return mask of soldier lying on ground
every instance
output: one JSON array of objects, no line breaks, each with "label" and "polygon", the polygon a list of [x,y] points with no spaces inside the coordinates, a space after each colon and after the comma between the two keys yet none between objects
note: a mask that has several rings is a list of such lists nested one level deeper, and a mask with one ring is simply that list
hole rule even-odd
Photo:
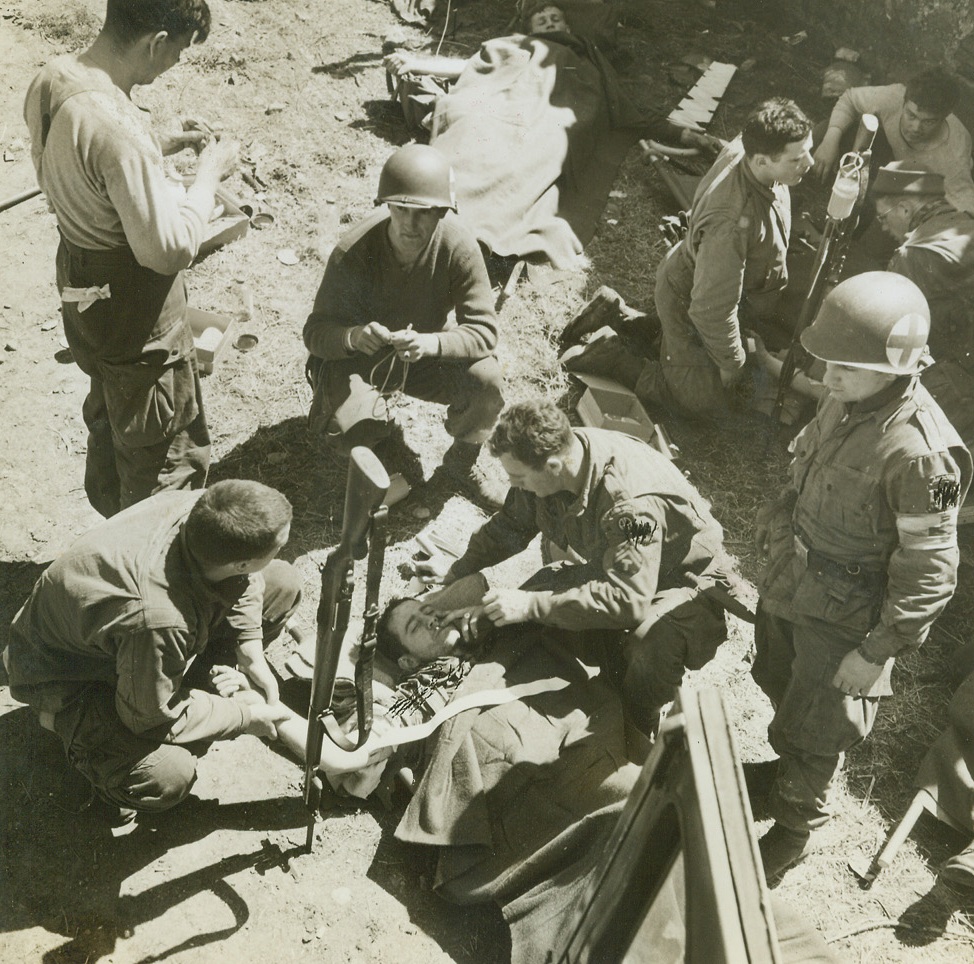
[{"label": "soldier lying on ground", "polygon": [[[187,796],[196,777],[196,760],[214,740],[231,739],[244,733],[274,737],[276,724],[291,714],[279,701],[277,683],[264,658],[263,647],[279,636],[300,601],[301,581],[292,566],[275,558],[290,536],[291,506],[282,494],[257,482],[228,479],[202,492],[162,492],[91,529],[45,571],[11,625],[9,644],[2,654],[13,697],[32,706],[42,726],[60,736],[71,764],[85,776],[97,797],[112,807],[111,818],[127,823],[137,810],[158,811],[173,807]],[[221,697],[209,691],[208,669],[214,662],[239,664],[259,691],[245,700]]]},{"label": "soldier lying on ground", "polygon": [[[685,130],[668,123],[663,110],[636,105],[592,37],[572,30],[558,5],[534,3],[525,14],[525,33],[486,40],[475,55],[466,59],[396,51],[385,58],[389,74],[400,78],[400,94],[409,120],[418,98],[406,92],[420,83],[435,89],[422,97],[431,102],[430,142],[447,157],[456,172],[459,214],[481,243],[499,257],[543,257],[557,268],[568,270],[584,266],[583,249],[597,229],[617,169],[641,135],[716,151],[722,143],[706,134]],[[594,8],[578,4],[569,16],[583,16]],[[431,75],[449,89],[441,91],[427,78]]]},{"label": "soldier lying on ground", "polygon": [[356,445],[375,446],[397,429],[391,418],[390,399],[398,392],[447,405],[445,428],[454,440],[440,469],[454,484],[492,507],[504,501],[502,487],[485,476],[476,463],[482,445],[503,405],[501,371],[494,353],[498,335],[491,288],[482,254],[475,239],[457,219],[452,172],[446,160],[431,146],[412,144],[399,149],[383,166],[375,204],[387,207],[348,231],[332,252],[303,332],[310,355],[307,372],[315,394],[309,419],[311,431],[331,446],[346,452]]},{"label": "soldier lying on ground", "polygon": [[499,459],[512,485],[503,508],[471,537],[464,554],[450,565],[441,555],[415,565],[420,574],[448,584],[463,576],[486,569],[522,551],[538,533],[562,561],[542,568],[522,589],[493,589],[484,600],[483,615],[496,626],[528,622],[590,634],[603,648],[607,671],[620,683],[627,719],[648,737],[656,731],[660,709],[671,700],[686,668],[699,668],[709,661],[726,636],[725,609],[747,619],[750,613],[731,595],[722,543],[722,530],[704,499],[670,461],[646,443],[615,431],[572,428],[566,415],[548,400],[533,400],[513,405],[503,412],[488,442],[491,453]]},{"label": "soldier lying on ground", "polygon": [[[463,712],[447,721],[422,742],[381,750],[360,773],[332,771],[328,779],[340,791],[366,797],[377,787],[383,767],[393,772],[407,765],[416,775],[415,791],[395,832],[399,840],[436,847],[435,892],[457,904],[497,902],[511,927],[512,964],[534,964],[558,943],[572,904],[602,853],[640,769],[626,761],[622,711],[617,694],[598,676],[593,677],[559,643],[563,630],[514,624],[492,630],[485,639],[470,640],[461,632],[472,624],[463,618],[483,595],[486,585],[480,574],[459,579],[443,590],[397,603],[381,617],[380,651],[408,667],[411,673],[376,715],[380,730],[390,727],[389,739],[428,719],[450,701],[501,694],[519,686],[553,683],[561,688]],[[824,942],[785,905],[776,901],[774,912],[784,961],[832,961]],[[278,726],[279,737],[299,760],[304,755],[306,722],[297,717]]]}]

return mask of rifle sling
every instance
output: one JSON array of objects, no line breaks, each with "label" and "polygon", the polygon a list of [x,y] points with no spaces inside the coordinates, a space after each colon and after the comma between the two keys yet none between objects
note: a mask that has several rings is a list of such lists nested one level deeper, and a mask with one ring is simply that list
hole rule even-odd
[{"label": "rifle sling", "polygon": [[388,507],[381,505],[372,511],[369,532],[369,553],[367,566],[364,611],[364,624],[359,655],[355,666],[356,707],[358,738],[358,746],[364,745],[370,735],[373,717],[373,673],[376,645],[375,628],[378,617],[378,600],[384,562],[384,553],[386,537],[385,527]]}]

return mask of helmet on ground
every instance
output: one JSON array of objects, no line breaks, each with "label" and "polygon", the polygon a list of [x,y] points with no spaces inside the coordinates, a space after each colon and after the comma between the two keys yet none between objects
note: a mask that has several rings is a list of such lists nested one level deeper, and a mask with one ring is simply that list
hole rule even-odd
[{"label": "helmet on ground", "polygon": [[413,208],[446,208],[456,211],[456,205],[453,170],[445,157],[432,146],[420,144],[409,144],[396,151],[386,162],[380,175],[378,191],[375,204],[390,203]]},{"label": "helmet on ground", "polygon": [[917,285],[901,275],[886,271],[873,271],[854,276],[838,284],[825,298],[813,323],[801,334],[801,343],[810,354],[824,361],[898,375],[913,374],[921,370],[930,326],[930,313],[926,299]]}]

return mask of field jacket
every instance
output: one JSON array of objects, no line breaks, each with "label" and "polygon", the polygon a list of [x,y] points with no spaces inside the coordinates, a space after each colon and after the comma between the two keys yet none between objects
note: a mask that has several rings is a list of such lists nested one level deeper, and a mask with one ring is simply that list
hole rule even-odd
[{"label": "field jacket", "polygon": [[690,212],[688,235],[668,253],[657,274],[657,285],[668,284],[686,311],[679,318],[660,317],[665,331],[673,325],[695,334],[718,369],[737,370],[745,360],[738,316],[739,306],[745,295],[756,299],[782,290],[788,282],[786,259],[791,223],[789,188],[777,184],[770,188],[760,183],[751,171],[739,139],[727,146],[698,186]]},{"label": "field jacket", "polygon": [[183,525],[200,492],[162,492],[110,518],[87,533],[45,571],[12,624],[5,656],[12,696],[42,712],[56,713],[93,682],[107,682],[116,687],[116,706],[122,722],[134,732],[173,743],[232,738],[246,731],[252,715],[245,704],[197,689],[181,689],[182,678],[191,658],[205,650],[212,629],[225,618],[236,645],[262,638],[263,575],[259,573],[208,584],[186,547]]},{"label": "field jacket", "polygon": [[849,406],[826,396],[813,420],[795,440],[790,487],[768,515],[771,527],[771,553],[760,583],[761,607],[778,616],[798,622],[805,618],[824,620],[862,637],[862,650],[873,660],[887,659],[918,647],[954,592],[959,558],[956,535],[957,514],[972,479],[971,457],[953,428],[917,378],[900,378],[872,398]]},{"label": "field jacket", "polygon": [[575,631],[591,628],[635,629],[652,614],[653,597],[661,590],[681,586],[708,588],[725,580],[718,561],[722,553],[722,530],[706,501],[665,457],[644,442],[616,432],[597,429],[574,430],[583,450],[582,471],[585,483],[579,496],[564,492],[541,498],[523,489],[511,488],[503,508],[472,536],[465,553],[451,568],[457,577],[481,570],[519,553],[539,533],[564,550],[570,550],[588,563],[589,579],[564,591],[532,593],[534,609],[529,619]]}]

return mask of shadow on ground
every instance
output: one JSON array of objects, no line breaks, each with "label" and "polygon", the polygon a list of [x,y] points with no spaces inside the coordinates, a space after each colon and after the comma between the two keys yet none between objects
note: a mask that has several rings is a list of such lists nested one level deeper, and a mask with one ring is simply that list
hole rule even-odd
[{"label": "shadow on ground", "polygon": [[0,716],[0,823],[5,829],[2,848],[3,872],[0,888],[0,930],[4,933],[38,928],[66,937],[65,943],[43,955],[46,963],[94,961],[114,952],[116,941],[198,892],[212,891],[230,908],[235,923],[231,928],[195,935],[166,954],[222,940],[241,927],[250,917],[249,907],[226,880],[247,867],[262,873],[269,868],[285,866],[292,855],[265,839],[257,851],[234,854],[176,878],[168,878],[134,896],[121,895],[122,882],[169,851],[223,829],[275,832],[301,826],[306,818],[299,798],[276,798],[256,802],[221,805],[191,797],[173,812],[142,821],[126,836],[114,837],[84,778],[67,765],[59,739],[40,728],[32,712],[25,707]]}]

